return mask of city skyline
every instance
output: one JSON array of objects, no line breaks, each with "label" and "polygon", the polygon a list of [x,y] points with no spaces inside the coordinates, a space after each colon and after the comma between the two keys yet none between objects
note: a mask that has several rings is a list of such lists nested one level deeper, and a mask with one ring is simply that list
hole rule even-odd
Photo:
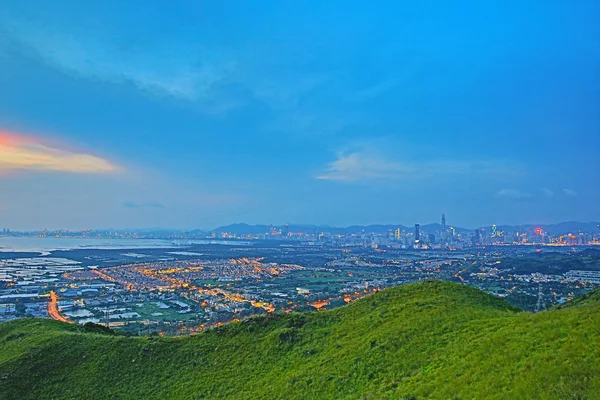
[{"label": "city skyline", "polygon": [[320,234],[345,235],[355,235],[360,233],[381,235],[386,234],[391,237],[399,238],[408,235],[418,236],[412,230],[418,230],[426,234],[435,233],[441,235],[442,239],[447,235],[489,233],[491,237],[519,233],[525,234],[560,235],[577,234],[581,233],[592,234],[600,233],[600,222],[588,222],[566,221],[555,224],[519,224],[515,225],[494,223],[475,227],[468,227],[452,224],[446,224],[445,212],[440,222],[418,223],[414,224],[394,223],[363,225],[334,226],[322,224],[297,224],[293,223],[277,224],[258,224],[236,223],[214,227],[207,229],[181,229],[165,227],[127,228],[91,228],[80,230],[39,228],[41,229],[23,230],[4,228],[0,228],[0,236],[18,236],[22,234],[43,235],[49,235],[60,234],[67,237],[72,233],[76,237],[91,237],[116,234],[123,235],[122,237],[134,237],[147,235],[159,237],[184,237],[189,236],[208,237],[212,234],[225,235],[230,238],[261,235],[294,236],[299,234],[308,237]]},{"label": "city skyline", "polygon": [[476,227],[491,224],[538,224],[600,220],[600,162],[596,154],[600,144],[600,89],[599,3],[587,1],[566,5],[561,2],[529,1],[518,7],[502,2],[424,5],[388,4],[384,7],[367,7],[358,3],[336,2],[205,4],[107,1],[102,4],[33,1],[0,5],[0,201],[0,226],[17,230],[162,227],[181,229],[208,229],[241,221],[253,224],[290,222],[338,226],[437,221],[442,210],[456,226]]}]

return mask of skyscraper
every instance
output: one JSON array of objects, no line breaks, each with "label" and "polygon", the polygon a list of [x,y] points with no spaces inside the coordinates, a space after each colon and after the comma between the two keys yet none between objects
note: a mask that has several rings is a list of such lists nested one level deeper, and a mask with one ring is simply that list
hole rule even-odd
[{"label": "skyscraper", "polygon": [[480,230],[476,229],[475,228],[474,235],[472,238],[472,243],[475,244],[479,244],[481,241],[481,234]]},{"label": "skyscraper", "polygon": [[440,239],[440,241],[442,244],[447,241],[446,240],[447,235],[446,220],[445,213],[442,213],[441,222]]},{"label": "skyscraper", "polygon": [[415,224],[415,243],[418,243],[420,240],[420,226],[419,224]]}]

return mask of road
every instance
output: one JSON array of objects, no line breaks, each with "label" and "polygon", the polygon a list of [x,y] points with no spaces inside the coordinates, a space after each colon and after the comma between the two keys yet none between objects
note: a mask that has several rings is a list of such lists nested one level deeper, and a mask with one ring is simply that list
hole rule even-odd
[{"label": "road", "polygon": [[73,323],[73,322],[60,314],[58,304],[58,299],[56,293],[53,291],[50,292],[50,297],[48,305],[48,313],[52,319],[68,323]]}]

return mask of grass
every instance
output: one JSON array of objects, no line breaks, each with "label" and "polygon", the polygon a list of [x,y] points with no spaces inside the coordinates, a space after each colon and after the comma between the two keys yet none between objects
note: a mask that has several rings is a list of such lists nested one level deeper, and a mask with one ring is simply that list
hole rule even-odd
[{"label": "grass", "polygon": [[219,398],[244,399],[484,399],[595,399],[600,392],[600,302],[596,293],[575,304],[535,314],[521,312],[507,303],[473,288],[451,283],[425,282],[386,290],[344,307],[329,311],[301,314],[269,315],[231,324],[191,337],[175,338],[124,337],[97,333],[84,333],[81,328],[49,320],[19,320],[0,324],[0,398],[5,399],[196,399]]}]

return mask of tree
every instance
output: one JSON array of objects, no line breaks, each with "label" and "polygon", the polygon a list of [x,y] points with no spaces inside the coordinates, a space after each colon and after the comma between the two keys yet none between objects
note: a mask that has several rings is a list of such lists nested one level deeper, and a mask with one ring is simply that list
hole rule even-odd
[{"label": "tree", "polygon": [[25,316],[26,314],[26,308],[25,304],[17,300],[16,304],[15,305],[15,312],[17,316]]}]

